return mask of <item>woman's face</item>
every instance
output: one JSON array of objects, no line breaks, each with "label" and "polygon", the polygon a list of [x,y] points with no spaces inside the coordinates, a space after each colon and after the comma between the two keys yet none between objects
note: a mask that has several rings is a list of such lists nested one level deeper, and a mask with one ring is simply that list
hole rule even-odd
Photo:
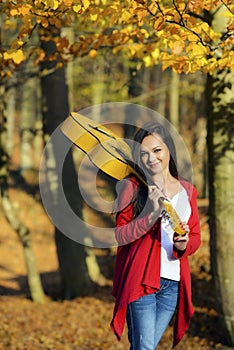
[{"label": "woman's face", "polygon": [[147,136],[146,136],[143,140],[141,144],[140,155],[142,163],[145,168],[149,174],[151,176],[152,176],[163,173],[169,171],[169,167],[170,153],[167,146],[166,145],[158,134],[152,134]]}]

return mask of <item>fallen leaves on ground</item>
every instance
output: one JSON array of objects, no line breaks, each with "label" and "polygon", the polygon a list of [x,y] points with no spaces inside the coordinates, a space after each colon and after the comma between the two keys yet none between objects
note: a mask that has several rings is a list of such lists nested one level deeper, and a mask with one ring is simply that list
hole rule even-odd
[{"label": "fallen leaves on ground", "polygon": [[[21,217],[31,230],[34,249],[44,288],[47,294],[47,298],[45,304],[34,304],[29,297],[22,248],[16,236],[0,213],[1,234],[0,239],[0,313],[1,317],[0,328],[0,350],[125,350],[129,348],[126,329],[121,342],[117,341],[109,325],[113,313],[114,300],[111,296],[111,287],[97,287],[96,292],[89,296],[81,297],[71,301],[59,301],[60,281],[55,246],[53,236],[53,229],[40,204],[34,200],[32,196],[28,195],[19,190],[13,190],[12,195],[15,200],[14,205],[19,207]],[[188,331],[183,339],[176,349],[181,350],[209,350],[214,349],[218,350],[233,349],[225,345],[222,331],[219,325],[219,316],[214,295],[214,289],[210,273],[209,252],[209,236],[207,223],[203,216],[202,232],[203,236],[203,243],[200,249],[190,260],[192,274],[193,294],[195,313]],[[157,350],[167,350],[171,348],[172,342],[172,327],[169,326]],[[24,206],[20,205],[24,202]]]}]

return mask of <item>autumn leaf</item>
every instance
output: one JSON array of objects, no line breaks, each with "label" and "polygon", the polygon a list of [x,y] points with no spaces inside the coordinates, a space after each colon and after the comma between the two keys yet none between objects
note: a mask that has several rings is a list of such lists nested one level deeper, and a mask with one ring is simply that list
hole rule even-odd
[{"label": "autumn leaf", "polygon": [[162,63],[162,69],[164,70],[173,65],[173,64],[175,60],[175,58],[170,54],[166,52],[162,52],[160,56],[160,59]]},{"label": "autumn leaf", "polygon": [[154,29],[157,31],[161,30],[165,22],[165,18],[163,17],[161,17],[157,19],[154,23]]},{"label": "autumn leaf", "polygon": [[178,73],[182,73],[184,70],[184,66],[185,66],[187,62],[187,58],[184,56],[179,56],[181,57],[177,57],[173,65],[174,72],[175,70]]},{"label": "autumn leaf", "polygon": [[97,19],[98,18],[98,14],[91,14],[90,17],[91,21],[95,22]]},{"label": "autumn leaf", "polygon": [[148,10],[154,15],[156,15],[157,11],[157,6],[153,3],[152,3],[148,6]]},{"label": "autumn leaf", "polygon": [[151,55],[152,53],[152,56],[155,60],[159,58],[160,54],[160,52],[159,48],[154,48],[156,49],[152,50]]},{"label": "autumn leaf", "polygon": [[122,16],[122,21],[124,22],[128,22],[129,20],[132,16],[132,14],[128,11],[123,11]]},{"label": "autumn leaf", "polygon": [[46,18],[43,17],[39,19],[38,17],[37,22],[41,24],[43,26],[41,27],[47,28],[49,24],[48,20]]},{"label": "autumn leaf", "polygon": [[57,9],[59,5],[59,1],[57,0],[47,0],[48,7],[53,8],[51,9],[56,10]]},{"label": "autumn leaf", "polygon": [[[36,23],[47,29],[51,26],[61,28],[73,24],[75,18],[84,37],[82,44],[78,36],[76,42],[69,45],[69,55],[93,55],[91,49],[98,51],[100,47],[110,47],[116,53],[123,49],[129,58],[134,57],[142,61],[147,65],[157,63],[163,52],[179,57],[186,56],[188,61],[182,68],[188,72],[203,69],[207,71],[213,71],[215,65],[214,61],[210,62],[207,57],[212,58],[217,62],[223,58],[224,60],[219,62],[218,66],[233,69],[233,64],[225,55],[225,51],[231,52],[234,43],[233,34],[234,27],[233,14],[234,8],[232,0],[225,0],[225,9],[220,13],[226,24],[226,34],[214,29],[211,24],[203,20],[203,11],[213,11],[216,6],[222,5],[222,0],[189,0],[185,2],[181,0],[172,1],[150,2],[143,0],[126,0],[125,2],[101,0],[32,0],[28,1],[4,2],[3,12],[4,16],[3,25],[4,30],[14,30],[16,35],[9,36],[9,47],[16,50],[21,46],[16,40],[21,39],[26,43],[31,41],[31,35]],[[22,45],[23,52],[5,54],[3,62],[10,60],[17,65],[24,60],[23,55],[28,58],[27,45]],[[174,57],[162,55],[164,60],[163,67],[173,67],[176,61]],[[34,58],[35,62],[38,62],[36,55],[38,51],[34,46],[35,56],[30,52],[30,56]],[[149,42],[152,47],[159,49],[154,52],[148,52]],[[176,68],[181,70],[182,65],[180,61]],[[138,44],[143,44],[143,48],[139,48]],[[60,45],[57,50],[62,50]],[[198,14],[194,16],[190,13]],[[0,68],[4,70],[4,65]]]},{"label": "autumn leaf", "polygon": [[79,12],[81,11],[82,7],[82,5],[80,4],[76,4],[78,5],[73,5],[73,8],[74,12],[78,13]]},{"label": "autumn leaf", "polygon": [[4,58],[4,60],[9,60],[11,59],[15,62],[13,63],[19,64],[24,61],[25,57],[25,56],[22,49],[18,49],[20,50],[11,50],[7,52],[5,52],[3,56]]},{"label": "autumn leaf", "polygon": [[198,43],[199,44],[194,44],[192,47],[192,51],[193,55],[197,57],[197,58],[201,58],[205,56],[207,53],[207,48],[204,46]]},{"label": "autumn leaf", "polygon": [[30,11],[32,7],[30,4],[25,4],[27,5],[24,5],[19,8],[19,12],[24,16],[28,14]]},{"label": "autumn leaf", "polygon": [[90,1],[88,0],[82,0],[82,3],[85,10],[89,7],[90,3]]},{"label": "autumn leaf", "polygon": [[95,49],[91,49],[89,53],[89,57],[90,57],[94,59],[95,59],[97,55],[97,51]]},{"label": "autumn leaf", "polygon": [[67,7],[71,7],[73,3],[73,0],[63,0],[63,2]]},{"label": "autumn leaf", "polygon": [[13,17],[18,15],[18,10],[15,8],[14,8],[10,10],[10,15],[13,16]]},{"label": "autumn leaf", "polygon": [[184,47],[184,41],[174,41],[176,42],[171,42],[170,41],[169,46],[173,54],[178,55],[183,51]]},{"label": "autumn leaf", "polygon": [[143,60],[145,67],[149,67],[152,66],[152,59],[150,55],[146,55],[148,56],[144,56],[143,59]]}]

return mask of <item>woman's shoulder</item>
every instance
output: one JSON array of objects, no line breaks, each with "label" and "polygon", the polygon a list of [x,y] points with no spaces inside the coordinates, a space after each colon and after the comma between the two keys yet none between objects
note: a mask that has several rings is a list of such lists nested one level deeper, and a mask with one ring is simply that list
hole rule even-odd
[{"label": "woman's shoulder", "polygon": [[181,177],[179,180],[182,186],[184,187],[188,194],[190,198],[193,196],[197,196],[197,190],[195,186],[189,181],[185,179],[181,179]]},{"label": "woman's shoulder", "polygon": [[131,175],[117,182],[116,187],[116,192],[118,200],[117,199],[118,207],[118,211],[122,210],[124,208],[128,207],[135,195],[135,194],[139,187],[139,180],[134,176]]},{"label": "woman's shoulder", "polygon": [[118,182],[116,186],[117,193],[120,193],[127,192],[130,194],[139,188],[140,184],[140,180],[135,176],[134,175],[130,175],[126,177],[119,181]]},{"label": "woman's shoulder", "polygon": [[127,184],[125,185],[129,184],[131,186],[135,187],[139,187],[140,185],[140,181],[136,175],[132,174],[128,176],[121,180],[121,182]]}]

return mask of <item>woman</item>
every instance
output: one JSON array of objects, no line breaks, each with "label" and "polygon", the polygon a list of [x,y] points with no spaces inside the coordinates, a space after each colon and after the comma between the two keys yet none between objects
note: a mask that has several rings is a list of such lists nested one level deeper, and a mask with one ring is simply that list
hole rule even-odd
[{"label": "woman", "polygon": [[[121,338],[126,318],[127,320],[130,350],[155,350],[176,309],[177,311],[174,326],[174,335],[173,346],[176,346],[183,336],[188,326],[193,313],[191,297],[191,280],[188,260],[188,256],[194,253],[200,246],[200,226],[196,202],[197,192],[193,185],[178,177],[175,148],[172,138],[166,129],[157,123],[151,122],[144,125],[136,134],[134,139],[133,156],[137,171],[149,185],[147,186],[135,176],[131,176],[123,181],[123,187],[121,191],[116,219],[116,238],[119,244],[117,253],[113,285],[113,294],[116,300],[111,326],[119,340]],[[177,234],[173,231],[168,216],[163,209],[162,197],[169,198],[181,219],[181,227],[186,233],[182,236]]]}]

